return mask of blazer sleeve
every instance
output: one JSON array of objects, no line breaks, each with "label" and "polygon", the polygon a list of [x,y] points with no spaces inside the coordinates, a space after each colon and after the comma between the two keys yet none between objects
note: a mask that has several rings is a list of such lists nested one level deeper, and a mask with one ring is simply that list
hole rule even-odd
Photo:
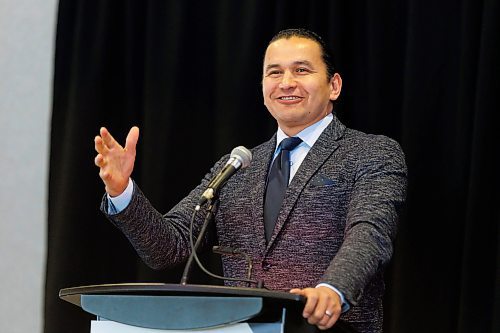
[{"label": "blazer sleeve", "polygon": [[[105,215],[117,228],[121,230],[131,243],[143,261],[153,269],[161,269],[174,266],[185,262],[190,254],[190,241],[189,234],[190,223],[194,213],[194,208],[198,203],[199,198],[211,179],[224,165],[222,158],[205,176],[200,184],[167,213],[163,215],[154,208],[135,182],[132,198],[128,206],[117,214],[112,215],[108,214],[108,202],[105,194],[102,200],[101,210]],[[194,215],[193,234],[198,235],[204,220],[204,215],[201,211]],[[206,246],[210,241],[210,233],[206,233],[204,241],[201,246]]]},{"label": "blazer sleeve", "polygon": [[354,185],[350,197],[346,222],[344,241],[324,274],[321,282],[329,283],[341,291],[350,304],[357,305],[365,288],[373,277],[383,269],[392,257],[394,240],[396,235],[398,216],[406,197],[407,171],[403,151],[397,142],[384,136],[374,136],[370,143],[361,145],[362,148],[357,157],[358,161]]}]

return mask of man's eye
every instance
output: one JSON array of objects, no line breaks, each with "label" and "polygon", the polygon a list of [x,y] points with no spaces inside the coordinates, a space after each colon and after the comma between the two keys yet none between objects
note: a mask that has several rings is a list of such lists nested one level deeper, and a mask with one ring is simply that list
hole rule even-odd
[{"label": "man's eye", "polygon": [[309,72],[309,70],[305,68],[298,68],[297,67],[296,72],[301,73],[305,73]]},{"label": "man's eye", "polygon": [[267,75],[270,76],[277,76],[281,74],[281,71],[277,70],[272,70],[274,71],[269,71]]}]

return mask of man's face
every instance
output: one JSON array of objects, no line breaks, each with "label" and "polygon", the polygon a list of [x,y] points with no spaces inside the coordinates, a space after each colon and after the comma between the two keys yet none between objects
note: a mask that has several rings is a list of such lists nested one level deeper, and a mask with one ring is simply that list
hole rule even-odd
[{"label": "man's face", "polygon": [[327,76],[327,69],[322,57],[320,46],[313,40],[297,37],[293,37],[289,39],[280,39],[270,44],[267,49],[264,60],[263,79],[262,83],[264,103],[281,128],[287,135],[292,136],[323,118],[333,110],[332,100],[336,100],[340,93],[341,85],[341,78],[337,73],[328,81]]}]

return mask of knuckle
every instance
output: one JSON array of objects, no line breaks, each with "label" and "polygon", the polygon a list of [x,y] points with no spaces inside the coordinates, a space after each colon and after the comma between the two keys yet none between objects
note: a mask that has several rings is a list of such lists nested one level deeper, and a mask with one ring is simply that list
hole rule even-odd
[{"label": "knuckle", "polygon": [[324,316],[324,313],[319,311],[316,311],[314,315],[316,319],[317,317],[318,321],[322,320]]},{"label": "knuckle", "polygon": [[318,299],[318,295],[314,294],[312,294],[307,297],[312,301],[316,302]]}]

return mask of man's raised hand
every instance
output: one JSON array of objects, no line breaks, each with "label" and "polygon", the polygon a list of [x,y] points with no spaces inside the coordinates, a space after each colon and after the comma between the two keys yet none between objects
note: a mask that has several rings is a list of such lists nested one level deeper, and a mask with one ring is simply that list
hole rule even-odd
[{"label": "man's raised hand", "polygon": [[100,168],[99,176],[104,182],[106,192],[112,197],[120,195],[126,188],[134,167],[136,152],[136,147],[139,136],[139,128],[134,126],[129,132],[126,139],[125,147],[123,147],[114,139],[106,128],[102,127],[100,130],[100,135],[96,136],[94,140],[96,150],[98,154],[95,158],[95,165]]}]

